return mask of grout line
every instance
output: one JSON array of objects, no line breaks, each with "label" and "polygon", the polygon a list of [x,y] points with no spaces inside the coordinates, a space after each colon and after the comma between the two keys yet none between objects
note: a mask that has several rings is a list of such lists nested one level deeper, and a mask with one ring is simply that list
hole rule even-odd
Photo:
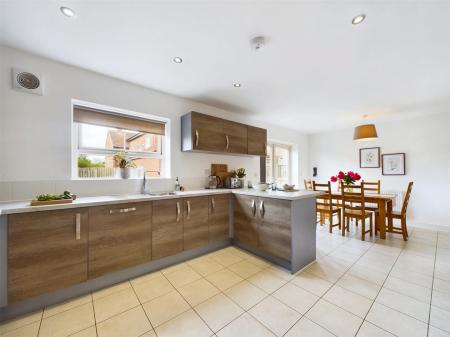
[{"label": "grout line", "polygon": [[436,240],[435,253],[433,271],[433,275],[431,288],[430,303],[429,308],[428,323],[427,332],[427,336],[429,336],[430,327],[431,319],[431,314],[432,304],[434,289],[434,277],[436,269],[436,263],[438,246],[439,238],[439,232],[437,232],[436,235]]},{"label": "grout line", "polygon": [[94,318],[94,323],[96,336],[98,337],[97,321],[96,319],[94,303],[93,297],[92,293],[90,293],[91,297],[91,301],[92,307]]}]

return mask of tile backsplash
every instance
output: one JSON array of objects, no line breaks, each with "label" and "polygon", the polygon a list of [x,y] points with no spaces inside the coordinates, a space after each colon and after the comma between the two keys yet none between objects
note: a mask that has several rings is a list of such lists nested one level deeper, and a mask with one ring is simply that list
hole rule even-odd
[{"label": "tile backsplash", "polygon": [[[143,183],[143,179],[129,179],[127,180],[76,180],[34,181],[22,181],[0,182],[0,201],[9,201],[28,200],[32,199],[39,194],[52,194],[61,193],[65,190],[69,190],[78,196],[114,195],[127,194],[138,194],[142,192]],[[173,190],[176,179],[151,179],[148,185],[150,190],[155,192]],[[180,182],[187,190],[200,189],[204,188],[207,183],[207,177],[185,178],[180,177]]]}]

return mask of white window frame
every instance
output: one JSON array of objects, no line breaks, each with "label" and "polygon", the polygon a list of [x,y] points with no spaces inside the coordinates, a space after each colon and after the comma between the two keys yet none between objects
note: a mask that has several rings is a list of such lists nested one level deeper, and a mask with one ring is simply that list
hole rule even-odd
[{"label": "white window frame", "polygon": [[[73,114],[74,106],[80,106],[93,109],[101,110],[130,117],[135,117],[152,121],[161,122],[165,124],[165,134],[161,138],[160,150],[159,153],[153,153],[133,151],[125,151],[128,155],[146,158],[154,158],[161,159],[161,173],[159,177],[146,177],[146,179],[166,179],[171,178],[170,147],[170,139],[171,122],[169,118],[146,114],[128,110],[116,108],[109,106],[83,101],[76,99],[72,99],[71,106],[71,132],[72,145],[71,162],[71,180],[120,180],[120,178],[109,177],[101,178],[82,178],[78,177],[78,154],[85,154],[110,155],[116,153],[121,150],[102,149],[85,147],[79,147],[79,142],[81,129],[77,123],[73,121]],[[139,179],[143,178],[135,178]]]},{"label": "white window frame", "polygon": [[[292,185],[293,163],[292,161],[293,157],[293,146],[290,144],[274,141],[270,141],[269,139],[267,146],[271,146],[271,150],[272,150],[270,154],[271,162],[271,175],[272,179],[278,182],[275,177],[275,166],[274,161],[275,157],[274,152],[275,154],[275,147],[279,147],[284,148],[289,150],[289,155],[288,176],[288,183]],[[267,181],[267,183],[272,183],[272,181]],[[266,178],[267,176],[267,171],[266,173]],[[266,168],[267,170],[267,165]]]}]

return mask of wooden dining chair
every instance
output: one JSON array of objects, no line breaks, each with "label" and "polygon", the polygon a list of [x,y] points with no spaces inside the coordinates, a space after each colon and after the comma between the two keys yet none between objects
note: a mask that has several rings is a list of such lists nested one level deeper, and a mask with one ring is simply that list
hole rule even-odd
[{"label": "wooden dining chair", "polygon": [[[388,219],[386,228],[386,232],[396,233],[398,234],[402,234],[404,241],[408,241],[408,235],[406,219],[408,205],[410,198],[413,186],[413,182],[409,182],[407,190],[404,198],[402,207],[400,211],[393,211],[389,214],[390,213],[386,214],[387,219]],[[376,212],[375,217],[375,234],[379,230],[378,217],[378,212]],[[401,224],[400,223],[400,227],[393,226],[393,219],[399,219]]]},{"label": "wooden dining chair", "polygon": [[[380,194],[381,192],[381,181],[379,180],[375,182],[368,182],[363,180],[362,182],[364,187],[364,193],[367,194],[372,194],[370,193],[376,194]],[[374,203],[366,203],[365,205],[365,209],[371,211],[375,211],[378,209],[378,205]]]},{"label": "wooden dining chair", "polygon": [[305,190],[313,190],[313,186],[312,181],[311,179],[304,179],[304,184]]},{"label": "wooden dining chair", "polygon": [[[361,228],[362,234],[361,238],[364,242],[365,236],[368,232],[372,237],[373,233],[373,220],[372,218],[373,212],[366,210],[365,206],[364,191],[364,182],[361,183],[361,185],[351,185],[351,192],[341,181],[342,204],[342,208],[344,223],[343,234],[345,234],[345,230],[349,231],[350,220],[361,221]],[[369,228],[370,229],[366,230],[366,219],[369,219]]]},{"label": "wooden dining chair", "polygon": [[[329,180],[327,184],[320,184],[313,181],[312,184],[314,191],[322,191],[327,194],[324,196],[318,196],[316,199],[316,211],[319,216],[321,224],[322,225],[324,219],[328,218],[329,222],[329,232],[332,233],[332,228],[338,226],[340,230],[342,228],[341,217],[341,209],[333,204],[332,199],[331,184]],[[335,225],[333,215],[337,214],[338,221]]]}]

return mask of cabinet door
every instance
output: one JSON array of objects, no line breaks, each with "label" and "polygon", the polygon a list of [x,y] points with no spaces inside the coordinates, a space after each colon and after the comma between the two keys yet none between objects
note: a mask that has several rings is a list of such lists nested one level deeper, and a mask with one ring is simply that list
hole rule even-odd
[{"label": "cabinet door", "polygon": [[248,131],[247,135],[248,141],[248,154],[264,156],[266,155],[267,141],[267,130],[265,129],[255,127],[251,126],[248,126]]},{"label": "cabinet door", "polygon": [[220,152],[224,152],[226,145],[226,140],[223,131],[223,126],[222,119],[215,117],[194,112],[192,112],[192,135],[193,149],[198,150]]},{"label": "cabinet door", "polygon": [[89,278],[94,278],[112,272],[120,270],[150,261],[151,259],[151,219],[152,209],[151,202],[141,202],[93,207],[89,208]]},{"label": "cabinet door", "polygon": [[260,198],[258,201],[258,215],[260,219],[258,231],[259,237],[259,247],[268,253],[286,260],[291,260],[291,216],[291,202],[287,200],[283,200],[271,198]]},{"label": "cabinet door", "polygon": [[187,250],[201,246],[207,245],[209,241],[208,211],[208,196],[202,196],[200,197],[196,197],[184,198],[183,203],[184,216],[183,221],[184,226],[183,228],[184,250]]},{"label": "cabinet door", "polygon": [[256,197],[241,195],[234,195],[234,238],[239,242],[256,247],[258,246],[257,210],[256,207],[257,199]]},{"label": "cabinet door", "polygon": [[86,209],[72,209],[68,210],[45,211],[8,215],[8,300],[9,304],[78,284],[87,280],[87,249],[88,227],[88,213]]},{"label": "cabinet door", "polygon": [[209,234],[210,242],[225,240],[229,239],[229,195],[223,194],[225,195],[215,195],[209,197]]},{"label": "cabinet door", "polygon": [[153,260],[177,254],[183,251],[183,229],[182,206],[182,199],[169,199],[163,200],[153,201],[152,226],[152,258]]},{"label": "cabinet door", "polygon": [[226,144],[225,149],[226,152],[232,153],[247,154],[247,125],[225,120],[223,120],[223,130],[225,137]]}]

